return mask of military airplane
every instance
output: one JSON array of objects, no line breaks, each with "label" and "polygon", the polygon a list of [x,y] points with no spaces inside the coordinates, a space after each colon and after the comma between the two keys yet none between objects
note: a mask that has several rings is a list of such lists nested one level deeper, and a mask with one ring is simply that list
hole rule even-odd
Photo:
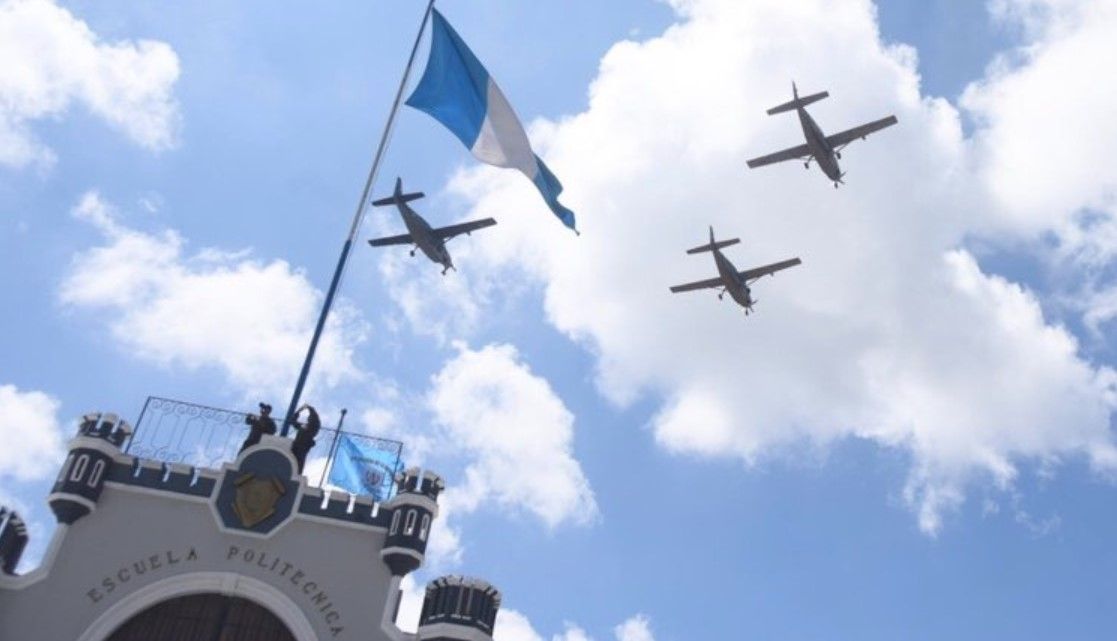
[{"label": "military airplane", "polygon": [[803,97],[798,96],[797,88],[793,82],[793,100],[767,110],[768,115],[772,115],[793,110],[797,112],[806,143],[747,161],[748,167],[753,168],[790,160],[803,159],[805,168],[809,169],[811,160],[815,160],[828,178],[833,181],[836,189],[842,182],[845,173],[841,171],[838,162],[843,148],[859,138],[863,140],[870,134],[897,123],[897,118],[893,115],[827,137],[804,107],[829,96],[827,91]]},{"label": "military airplane", "polygon": [[696,254],[709,251],[713,254],[719,277],[671,287],[672,294],[710,288],[721,288],[718,297],[721,301],[725,293],[729,293],[732,299],[745,309],[745,315],[751,313],[757,301],[752,298],[750,285],[761,277],[801,264],[801,260],[797,257],[776,263],[739,272],[731,261],[722,254],[721,249],[739,243],[739,238],[719,241],[715,240],[714,232],[711,225],[709,233],[710,240],[708,244],[687,250],[687,254]]},{"label": "military airplane", "polygon": [[456,270],[446,246],[446,242],[461,234],[469,235],[474,231],[495,225],[496,221],[492,217],[438,228],[433,228],[406,203],[425,197],[422,192],[404,194],[402,190],[402,180],[398,178],[392,196],[371,202],[373,206],[396,206],[409,233],[370,240],[369,244],[375,247],[405,244],[415,245],[410,251],[410,256],[415,256],[416,249],[421,250],[430,260],[443,266],[442,275],[451,269]]}]

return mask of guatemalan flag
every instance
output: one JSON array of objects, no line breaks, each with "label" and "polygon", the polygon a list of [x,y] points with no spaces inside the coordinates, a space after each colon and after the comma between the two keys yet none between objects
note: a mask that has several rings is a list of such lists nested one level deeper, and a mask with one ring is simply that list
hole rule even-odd
[{"label": "guatemalan flag", "polygon": [[423,76],[406,104],[427,113],[451,130],[480,161],[500,167],[518,169],[532,180],[555,215],[569,228],[575,229],[575,215],[557,200],[563,188],[558,180],[532,150],[526,132],[506,98],[473,53],[438,11],[433,9],[432,42],[429,60]]}]

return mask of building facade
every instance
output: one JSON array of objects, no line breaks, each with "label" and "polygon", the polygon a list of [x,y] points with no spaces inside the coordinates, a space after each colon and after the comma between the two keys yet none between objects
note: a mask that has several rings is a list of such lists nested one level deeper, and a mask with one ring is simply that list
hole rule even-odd
[{"label": "building facade", "polygon": [[48,499],[59,524],[39,567],[20,576],[15,571],[29,535],[20,516],[0,507],[0,641],[395,641],[490,641],[501,594],[485,581],[452,576],[439,578],[428,585],[417,634],[404,633],[396,624],[402,577],[421,566],[444,482],[437,474],[412,468],[396,476],[397,495],[380,505],[370,498],[309,487],[290,451],[291,440],[267,435],[218,469],[204,469],[129,456],[119,448],[128,436],[129,427],[113,415],[88,415],[80,427]]}]

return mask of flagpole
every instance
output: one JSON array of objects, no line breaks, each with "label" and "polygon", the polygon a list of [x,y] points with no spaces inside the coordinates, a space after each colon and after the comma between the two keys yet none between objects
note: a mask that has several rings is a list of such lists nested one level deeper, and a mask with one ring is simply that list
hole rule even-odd
[{"label": "flagpole", "polygon": [[344,272],[352,246],[361,226],[371,190],[373,186],[389,141],[405,88],[415,60],[422,37],[434,6],[435,0],[429,0],[418,32],[406,65],[359,201],[346,239],[344,243],[311,340],[282,428],[281,435],[286,436],[294,419],[316,350]]}]

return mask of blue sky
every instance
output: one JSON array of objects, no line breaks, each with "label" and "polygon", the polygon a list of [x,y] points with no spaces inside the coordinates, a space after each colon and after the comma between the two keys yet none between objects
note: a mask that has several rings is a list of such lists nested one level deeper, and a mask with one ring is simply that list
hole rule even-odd
[{"label": "blue sky", "polygon": [[[503,641],[671,640],[703,635],[764,639],[1109,639],[1115,620],[1113,365],[1108,331],[1117,179],[1103,152],[1117,132],[1105,119],[1117,98],[1094,74],[1117,26],[1114,3],[1034,0],[843,3],[713,0],[442,1],[439,6],[490,69],[566,188],[584,233],[576,239],[553,220],[523,178],[476,166],[457,140],[424,114],[404,109],[375,193],[384,194],[395,176],[428,195],[419,208],[435,223],[493,214],[501,225],[451,246],[460,271],[441,278],[436,267],[398,251],[357,248],[343,286],[343,313],[306,398],[331,412],[347,406],[352,427],[405,439],[412,459],[445,473],[452,489],[429,571],[484,575],[506,593]],[[0,4],[0,31],[50,38],[0,38],[33,73],[0,79],[0,275],[9,302],[0,349],[0,397],[8,440],[27,441],[0,456],[0,499],[29,511],[39,551],[53,521],[44,501],[63,437],[84,410],[114,410],[134,419],[148,394],[246,410],[262,398],[284,407],[319,293],[327,283],[422,8],[418,2],[337,3],[315,8],[267,3],[38,2]],[[793,119],[764,117],[763,109],[786,100],[792,76],[803,91],[831,90],[812,111],[828,130],[897,112],[901,126],[849,148],[847,185],[835,193],[820,175],[790,165],[745,171],[744,159],[799,142]],[[745,241],[730,256],[744,262],[803,255],[802,270],[758,284],[758,314],[747,319],[710,296],[669,297],[666,286],[711,275],[712,265],[681,251],[700,242],[708,224]],[[390,210],[371,212],[361,237],[400,232]],[[134,52],[132,59],[105,55],[104,46]]]}]

